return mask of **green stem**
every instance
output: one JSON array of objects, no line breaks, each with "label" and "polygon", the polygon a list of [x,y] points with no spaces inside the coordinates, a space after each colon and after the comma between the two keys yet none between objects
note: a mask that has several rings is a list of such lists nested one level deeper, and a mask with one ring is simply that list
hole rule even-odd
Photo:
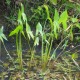
[{"label": "green stem", "polygon": [[[59,47],[64,41],[65,39],[69,37],[69,35],[65,37],[59,44],[54,51],[51,57],[50,56],[50,61],[53,57],[54,52],[56,52],[56,51]],[[54,60],[56,61],[58,57]]]},{"label": "green stem", "polygon": [[43,63],[43,49],[44,51],[43,47],[44,49],[43,44],[44,46],[43,39],[43,35],[42,38],[42,50],[41,51],[42,61]]},{"label": "green stem", "polygon": [[[16,34],[16,42],[17,52],[18,53],[19,46],[18,43],[18,34]],[[18,55],[19,54],[17,54],[17,55]]]},{"label": "green stem", "polygon": [[22,60],[22,48],[21,37],[21,32],[19,32],[19,57],[20,69],[24,68],[23,67]]}]

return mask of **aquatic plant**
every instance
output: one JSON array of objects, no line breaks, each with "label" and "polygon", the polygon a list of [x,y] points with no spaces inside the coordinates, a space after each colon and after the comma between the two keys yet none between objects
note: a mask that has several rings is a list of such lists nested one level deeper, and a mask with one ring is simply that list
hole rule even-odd
[{"label": "aquatic plant", "polygon": [[[45,19],[47,19],[42,22],[43,21],[39,20],[37,21],[36,30],[35,29],[32,33],[31,28],[31,26],[32,24],[29,25],[28,22],[27,17],[25,13],[23,4],[21,4],[21,8],[19,9],[17,22],[16,22],[17,24],[16,28],[11,32],[9,36],[11,36],[15,35],[16,37],[16,43],[17,53],[16,51],[17,56],[17,60],[15,62],[9,54],[6,48],[5,49],[7,52],[9,56],[13,63],[17,62],[18,64],[18,66],[21,71],[17,70],[16,69],[17,64],[14,64],[15,68],[12,67],[12,63],[11,66],[10,64],[9,71],[6,72],[10,72],[9,75],[11,72],[10,79],[27,79],[25,78],[32,79],[39,79],[34,77],[36,76],[33,75],[38,75],[35,77],[40,77],[45,80],[45,79],[47,80],[46,76],[47,77],[49,74],[49,78],[47,79],[63,79],[67,80],[68,79],[72,80],[73,78],[73,74],[72,72],[76,71],[80,71],[80,67],[78,61],[77,63],[78,54],[75,50],[75,53],[70,53],[69,51],[65,51],[67,46],[69,42],[70,41],[74,40],[74,34],[75,34],[73,30],[76,28],[79,28],[80,30],[80,23],[79,25],[77,17],[73,17],[68,15],[68,11],[66,10],[59,12],[56,8],[53,12],[53,16],[51,16],[49,8],[49,5],[45,4],[42,4],[44,5],[38,7],[39,10],[44,10],[46,14]],[[28,51],[26,52],[27,54],[23,54],[22,52],[23,48],[22,48],[23,46],[22,41],[23,37],[21,36],[24,36],[24,38],[28,44],[29,48],[29,52],[30,54],[28,56]],[[3,33],[3,28],[1,28],[0,31],[0,39],[2,42],[2,43],[4,42],[3,39],[7,40],[4,34]],[[57,47],[53,49],[54,45],[54,43],[52,43],[56,40],[60,40],[58,41],[61,43],[57,44]],[[39,44],[40,46],[40,52],[37,52],[36,47],[38,47]],[[51,3],[55,5],[57,4],[57,0],[54,1],[56,1],[54,4],[53,0],[50,0]],[[5,72],[4,71],[0,77],[4,78],[5,74],[4,74]],[[61,47],[61,52],[57,53],[57,50],[60,49]],[[34,14],[34,18],[35,17],[37,18],[37,14],[36,16]],[[41,15],[44,16],[44,13]],[[47,1],[48,0],[44,1],[47,2]],[[34,20],[33,23],[35,23]],[[74,78],[77,79],[77,77]],[[6,65],[5,63],[4,66]],[[29,74],[28,72],[29,69]],[[54,73],[54,78],[53,76]],[[74,75],[76,76],[75,73]],[[31,73],[30,71],[31,69]],[[26,58],[23,58],[24,57]],[[51,71],[53,72],[50,72]],[[58,75],[60,76],[57,76]]]},{"label": "aquatic plant", "polygon": [[[36,29],[36,33],[37,37],[35,38],[38,40],[34,41],[38,43],[36,44],[39,44],[39,39],[38,35],[40,34],[42,41],[41,39],[42,45],[41,43],[42,47],[41,51],[41,55],[42,59],[41,57],[42,62],[43,70],[45,69],[50,58],[50,60],[53,58],[55,58],[57,48],[59,48],[60,45],[63,44],[64,41],[66,41],[66,39],[73,40],[73,32],[74,26],[80,28],[78,21],[78,19],[76,18],[70,17],[67,12],[67,10],[63,11],[59,16],[59,11],[58,13],[57,9],[55,9],[55,13],[53,19],[51,18],[49,13],[48,6],[46,5],[44,5],[40,7],[45,8],[47,16],[44,26],[43,28],[42,26],[39,22],[36,27],[38,27]],[[50,55],[50,54],[52,50],[52,45],[54,40],[56,39],[56,40],[61,36],[59,35],[63,35],[61,37],[61,42],[60,43],[56,49],[54,50],[52,55]],[[47,21],[51,22],[47,24]],[[46,30],[44,29],[49,28]],[[57,55],[60,56],[60,55],[61,54]],[[69,26],[68,24],[69,22]],[[49,27],[46,27],[47,26]]]},{"label": "aquatic plant", "polygon": [[0,29],[0,57],[2,52],[1,49],[1,42],[3,44],[4,48],[7,53],[7,54],[12,62],[14,66],[14,62],[13,59],[6,48],[5,43],[4,45],[4,40],[8,41],[7,40],[7,39],[4,33],[3,32],[4,27],[2,26]]},{"label": "aquatic plant", "polygon": [[[55,10],[55,14],[54,12],[53,20],[51,17],[49,12],[48,5],[45,4],[40,7],[42,9],[44,8],[46,12],[46,16],[47,15],[45,23],[43,27],[42,26],[40,22],[37,23],[36,28],[36,33],[34,36],[31,30],[29,23],[28,25],[26,14],[24,12],[24,7],[21,3],[21,9],[19,9],[18,18],[17,23],[18,21],[18,25],[15,30],[13,30],[10,34],[10,36],[15,35],[16,35],[16,43],[17,49],[18,61],[20,65],[21,70],[23,66],[21,65],[23,65],[22,62],[23,62],[22,59],[22,43],[21,36],[22,34],[27,41],[30,49],[31,55],[31,63],[32,61],[33,60],[35,56],[33,51],[35,50],[35,46],[39,45],[39,41],[41,38],[41,58],[43,71],[45,69],[48,63],[49,59],[51,60],[51,59],[55,57],[56,54],[53,54],[57,52],[56,51],[57,48],[54,50],[52,56],[51,54],[53,41],[56,40],[58,40],[62,34],[61,40],[61,44],[60,42],[61,45],[67,36],[69,36],[67,37],[71,39],[69,40],[73,40],[73,32],[74,26],[80,28],[78,23],[78,19],[73,17],[70,17],[67,12],[67,10],[63,11],[60,15],[59,13],[56,8]],[[34,40],[32,40],[34,44],[33,46],[30,46],[30,41],[31,37]],[[26,26],[26,30],[27,36],[25,34],[23,28],[24,30],[24,25]]]},{"label": "aquatic plant", "polygon": [[[24,13],[24,9],[22,3],[21,6],[21,11],[19,8],[18,19],[18,26],[15,28],[16,29],[12,31],[9,36],[17,35],[16,36],[16,43],[17,51],[18,61],[20,65],[20,69],[24,68],[23,67],[22,60],[22,48],[21,35],[23,31],[23,24],[22,20],[24,20],[24,23],[27,19],[25,15]],[[24,15],[25,17],[24,19]]]},{"label": "aquatic plant", "polygon": [[30,40],[30,38],[34,39],[34,37],[30,28],[29,23],[28,25],[26,14],[24,12],[24,7],[22,3],[21,5],[21,9],[19,9],[18,16],[18,20],[17,18],[18,24],[19,25],[15,28],[16,29],[12,31],[9,36],[17,35],[16,36],[16,42],[17,52],[18,58],[18,62],[20,65],[20,69],[24,68],[23,67],[22,53],[22,38],[21,40],[22,36],[21,38],[22,34],[25,38],[26,40],[26,37],[24,33],[24,29],[23,31],[24,27],[25,24],[26,28],[26,31],[28,40]]}]

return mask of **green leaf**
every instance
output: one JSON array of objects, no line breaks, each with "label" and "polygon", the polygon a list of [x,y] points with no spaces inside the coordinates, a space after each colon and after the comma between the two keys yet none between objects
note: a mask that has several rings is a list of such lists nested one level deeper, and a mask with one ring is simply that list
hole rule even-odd
[{"label": "green leaf", "polygon": [[7,40],[6,36],[3,34],[2,33],[2,38],[6,40]]},{"label": "green leaf", "polygon": [[67,10],[65,10],[60,16],[59,23],[62,23],[63,24],[63,28],[65,31],[67,27],[67,23],[68,17]]},{"label": "green leaf", "polygon": [[78,19],[76,18],[71,18],[71,20],[73,23],[78,22]]},{"label": "green leaf", "polygon": [[24,7],[22,3],[21,4],[21,12],[24,13]]},{"label": "green leaf", "polygon": [[3,39],[1,35],[0,34],[0,39],[3,43]]},{"label": "green leaf", "polygon": [[22,22],[21,17],[22,13],[19,8],[18,17],[18,23],[22,24]]},{"label": "green leaf", "polygon": [[43,6],[45,9],[47,14],[47,18],[49,18],[50,17],[48,7],[47,5],[43,5]]},{"label": "green leaf", "polygon": [[22,13],[22,17],[24,22],[27,21],[27,18],[25,13]]},{"label": "green leaf", "polygon": [[22,31],[22,25],[19,25],[15,28],[17,29],[15,29],[11,32],[9,36],[13,36],[14,35],[20,31]]},{"label": "green leaf", "polygon": [[42,7],[40,6],[38,6],[38,11],[41,11],[42,9]]},{"label": "green leaf", "polygon": [[59,25],[58,21],[55,21],[53,22],[54,26],[54,33],[56,40],[58,36]]},{"label": "green leaf", "polygon": [[77,23],[75,24],[77,28],[78,27],[80,30],[80,23]]},{"label": "green leaf", "polygon": [[3,25],[0,29],[0,39],[3,43],[3,39],[7,40],[6,36],[3,34]]},{"label": "green leaf", "polygon": [[31,36],[32,39],[34,39],[34,36],[28,23],[26,21],[26,30],[29,40]]},{"label": "green leaf", "polygon": [[26,39],[26,37],[23,31],[21,32],[25,39]]},{"label": "green leaf", "polygon": [[54,33],[56,40],[58,36],[59,24],[59,14],[57,10],[55,8],[54,20],[53,24],[54,26]]},{"label": "green leaf", "polygon": [[68,17],[67,10],[65,10],[60,16],[59,22],[61,23],[62,22],[67,21]]},{"label": "green leaf", "polygon": [[39,21],[38,24],[36,26],[36,35],[37,37],[35,39],[34,46],[39,45],[39,37],[38,36],[40,32],[40,34],[43,38],[42,26]]},{"label": "green leaf", "polygon": [[78,58],[78,54],[76,53],[74,53],[71,55],[73,59],[77,59]]},{"label": "green leaf", "polygon": [[50,44],[48,40],[47,41],[47,36],[45,32],[43,32],[43,41],[44,41],[48,44]]},{"label": "green leaf", "polygon": [[63,29],[66,30],[67,28],[67,22],[65,20],[63,23],[62,21],[63,27]]},{"label": "green leaf", "polygon": [[50,0],[50,1],[53,5],[57,5],[57,0]]},{"label": "green leaf", "polygon": [[53,29],[53,22],[51,18],[49,16],[48,20],[50,21],[51,29]]},{"label": "green leaf", "polygon": [[0,34],[4,33],[3,32],[3,25],[0,29]]},{"label": "green leaf", "polygon": [[50,60],[53,59],[57,58],[56,57],[56,50],[54,50],[50,58]]},{"label": "green leaf", "polygon": [[34,42],[34,46],[38,45],[37,46],[40,44],[39,43],[39,37],[36,37],[35,41]]},{"label": "green leaf", "polygon": [[[19,8],[18,17],[18,23],[22,24],[22,20],[23,19],[24,22],[28,20],[27,19],[25,12],[24,14],[24,7],[22,3],[21,6],[21,11]],[[20,18],[22,17],[22,19]]]},{"label": "green leaf", "polygon": [[58,9],[55,9],[54,20],[54,21],[58,21],[59,19],[59,14],[57,10]]},{"label": "green leaf", "polygon": [[11,0],[6,0],[7,7],[8,6],[10,6]]},{"label": "green leaf", "polygon": [[36,37],[40,32],[41,36],[43,36],[42,27],[42,25],[38,22],[37,26],[36,27]]}]

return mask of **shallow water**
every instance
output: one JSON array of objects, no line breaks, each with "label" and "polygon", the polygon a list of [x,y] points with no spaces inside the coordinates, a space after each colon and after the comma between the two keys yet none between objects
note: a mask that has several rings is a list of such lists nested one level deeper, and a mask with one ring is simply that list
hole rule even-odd
[{"label": "shallow water", "polygon": [[[59,47],[56,52],[56,57],[57,55],[62,54],[66,51],[67,52],[68,51],[72,52],[73,53],[77,52],[80,53],[80,44],[76,44],[74,45],[74,44],[71,44],[62,52],[63,48]],[[11,56],[13,54],[13,52],[16,52],[16,46],[15,46],[16,45],[14,40],[4,41],[6,48],[9,52]],[[9,59],[9,56],[7,54],[6,50],[4,49],[4,46],[1,44],[1,53],[0,52],[1,56],[0,56],[0,60],[5,62],[6,60]],[[24,55],[26,55],[26,54],[29,48],[28,44],[26,43],[26,41],[23,41],[23,45],[22,45],[23,47],[22,48],[24,49],[22,50]],[[41,53],[41,46],[39,46],[35,48],[36,49],[36,52],[38,55],[42,55],[40,54]],[[51,54],[54,52],[55,48],[57,48],[54,45],[52,51],[51,51]],[[80,56],[79,56],[79,60],[80,60]],[[72,46],[74,46],[72,47]],[[76,46],[78,46],[76,47]],[[80,54],[79,54],[80,55]]]},{"label": "shallow water", "polygon": [[[64,52],[68,52],[69,51],[69,52],[72,52],[72,53],[77,52],[80,53],[80,44],[70,44],[69,46],[66,47],[66,49],[63,51],[63,48],[61,48],[61,46],[56,50],[56,55],[58,55],[58,54],[63,54]],[[16,45],[14,40],[13,41],[4,41],[4,43],[7,50],[8,51],[10,52],[10,54],[13,52],[16,51]],[[2,55],[0,56],[0,60],[5,60],[7,55],[7,53],[6,50],[4,48],[3,44],[1,44],[1,53],[0,54]],[[22,43],[23,45],[22,45],[22,50],[24,55],[29,50],[29,47],[28,44],[26,43],[26,41],[23,41],[23,43]],[[40,55],[40,52],[41,52],[41,46],[40,45],[35,48],[36,49],[36,53],[38,53]],[[55,46],[53,46],[53,49],[52,48],[51,55],[54,51],[57,48]],[[33,44],[33,43],[30,43]],[[63,51],[63,52],[62,51]],[[61,53],[62,52],[62,53]]]},{"label": "shallow water", "polygon": [[[14,54],[12,53],[17,50],[16,49],[15,43],[11,42],[5,41],[5,45],[7,49],[10,53],[10,54]],[[2,60],[5,64],[6,63],[10,60],[8,60],[9,58],[2,44],[1,51],[2,51],[1,54],[0,60]],[[71,52],[75,52],[76,50],[80,50],[79,46],[80,47],[79,45],[75,50],[74,47],[76,46],[75,44],[73,48],[72,48],[70,44],[66,49],[67,52],[68,50],[72,49]],[[25,55],[27,51],[29,48],[27,45],[27,44],[24,40],[23,47],[23,54]],[[4,67],[2,65],[1,67],[2,63],[1,61],[0,61],[0,72],[6,72],[7,70],[8,69]],[[38,46],[36,49],[37,51],[35,52],[40,53],[41,47],[42,46]],[[62,47],[61,49],[59,49],[56,51],[57,55],[62,51]],[[9,75],[10,75],[8,71],[8,77],[3,80],[8,80],[9,79]],[[38,80],[43,80],[43,78],[42,78]],[[55,49],[54,45],[53,48]],[[53,49],[52,53],[54,51]],[[79,51],[79,53],[80,53],[80,52]],[[39,53],[39,55],[40,55],[40,54]]]}]

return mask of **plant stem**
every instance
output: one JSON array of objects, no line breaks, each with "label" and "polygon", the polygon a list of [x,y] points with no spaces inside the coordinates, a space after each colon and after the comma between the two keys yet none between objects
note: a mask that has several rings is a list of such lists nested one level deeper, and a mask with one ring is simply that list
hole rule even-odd
[{"label": "plant stem", "polygon": [[12,61],[15,68],[15,64],[13,59],[10,55],[7,49],[6,48],[5,43],[4,45],[4,41],[3,44],[5,51],[6,49],[7,54]]},{"label": "plant stem", "polygon": [[19,53],[19,57],[20,69],[24,68],[23,67],[22,60],[22,49],[21,38],[21,31],[19,34],[19,51],[18,55]]}]

